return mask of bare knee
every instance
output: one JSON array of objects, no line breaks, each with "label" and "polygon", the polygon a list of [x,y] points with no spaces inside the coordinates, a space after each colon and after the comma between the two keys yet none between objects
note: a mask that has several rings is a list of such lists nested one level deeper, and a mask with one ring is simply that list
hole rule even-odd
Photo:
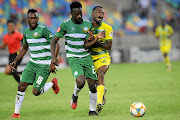
[{"label": "bare knee", "polygon": [[85,80],[84,76],[80,76],[76,79],[77,87],[77,88],[82,89],[83,88],[85,84]]},{"label": "bare knee", "polygon": [[96,91],[97,81],[92,79],[87,79],[89,88],[92,93],[96,93]]},{"label": "bare knee", "polygon": [[97,81],[94,81],[93,83],[89,85],[89,88],[92,93],[96,93],[97,91],[96,92]]},{"label": "bare knee", "polygon": [[33,88],[33,93],[35,96],[39,96],[40,95],[40,91],[36,90],[38,89]]},{"label": "bare knee", "polygon": [[20,82],[18,86],[18,91],[24,92],[26,89],[28,85],[28,83],[22,82]]}]

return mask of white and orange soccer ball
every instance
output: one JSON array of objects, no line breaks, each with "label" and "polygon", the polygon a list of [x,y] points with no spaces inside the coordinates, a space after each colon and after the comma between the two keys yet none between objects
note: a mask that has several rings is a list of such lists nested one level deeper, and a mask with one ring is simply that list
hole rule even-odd
[{"label": "white and orange soccer ball", "polygon": [[146,110],[146,109],[145,105],[141,102],[135,102],[131,105],[130,109],[130,113],[134,116],[137,117],[141,117],[145,114]]}]

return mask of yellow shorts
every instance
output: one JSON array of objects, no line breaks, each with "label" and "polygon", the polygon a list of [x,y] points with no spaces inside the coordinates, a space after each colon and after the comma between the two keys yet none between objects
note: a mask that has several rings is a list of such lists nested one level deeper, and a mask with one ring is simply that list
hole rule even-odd
[{"label": "yellow shorts", "polygon": [[111,61],[111,57],[109,56],[109,52],[108,54],[106,53],[107,54],[97,55],[92,55],[92,59],[93,59],[96,72],[97,72],[98,69],[102,66],[106,65],[110,65]]},{"label": "yellow shorts", "polygon": [[166,39],[168,40],[164,40],[160,41],[160,49],[161,53],[169,53],[172,46],[172,43],[170,39]]}]

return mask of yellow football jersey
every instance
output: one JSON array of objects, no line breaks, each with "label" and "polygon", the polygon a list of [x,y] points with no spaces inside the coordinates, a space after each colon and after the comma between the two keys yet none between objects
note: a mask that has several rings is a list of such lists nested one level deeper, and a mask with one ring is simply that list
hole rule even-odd
[{"label": "yellow football jersey", "polygon": [[[106,43],[106,41],[112,41],[113,39],[113,30],[111,26],[103,22],[101,22],[101,25],[97,28],[94,27],[92,28],[94,36],[96,37],[97,35],[100,31],[105,31],[105,38],[99,39],[97,40],[103,44],[104,43]],[[93,46],[91,51],[93,59],[94,60],[95,58],[93,57],[97,56],[95,57],[100,56],[103,54],[107,53],[106,56],[109,56],[109,54],[108,50],[102,47],[97,44],[93,44],[95,45]]]},{"label": "yellow football jersey", "polygon": [[160,38],[160,40],[164,40],[168,39],[168,37],[174,33],[174,32],[171,26],[169,25],[165,25],[164,28],[160,25],[156,28],[155,32],[155,36]]}]

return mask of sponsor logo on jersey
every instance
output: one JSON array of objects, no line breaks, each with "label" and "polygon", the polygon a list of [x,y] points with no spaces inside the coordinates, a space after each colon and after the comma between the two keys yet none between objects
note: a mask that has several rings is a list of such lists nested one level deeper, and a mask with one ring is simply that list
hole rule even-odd
[{"label": "sponsor logo on jersey", "polygon": [[76,29],[74,28],[70,28],[71,31],[74,31]]},{"label": "sponsor logo on jersey", "polygon": [[56,32],[60,32],[61,28],[60,25]]},{"label": "sponsor logo on jersey", "polygon": [[33,33],[34,38],[35,37],[38,37],[39,33],[37,32]]},{"label": "sponsor logo on jersey", "polygon": [[108,36],[113,37],[113,33],[114,32],[110,31],[110,35]]}]

